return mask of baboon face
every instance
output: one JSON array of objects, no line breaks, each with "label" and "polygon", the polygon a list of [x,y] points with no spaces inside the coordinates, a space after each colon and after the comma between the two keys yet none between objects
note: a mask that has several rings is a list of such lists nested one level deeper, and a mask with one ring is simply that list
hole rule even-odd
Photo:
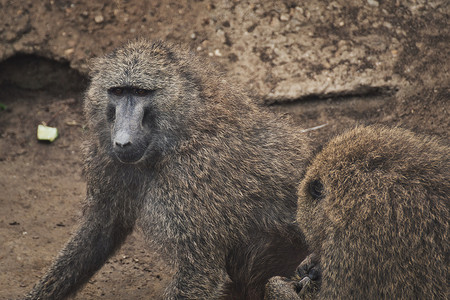
[{"label": "baboon face", "polygon": [[160,44],[149,44],[139,41],[130,44],[94,61],[91,73],[92,81],[87,94],[85,106],[87,117],[91,122],[90,126],[95,134],[99,134],[99,140],[112,156],[122,163],[138,163],[148,158],[155,158],[155,155],[160,155],[179,141],[191,112],[196,110],[196,102],[191,100],[197,98],[197,88],[191,82],[193,77],[183,76],[183,66],[179,63],[175,53],[170,47]]},{"label": "baboon face", "polygon": [[108,89],[107,121],[111,129],[111,143],[113,151],[117,158],[124,163],[134,163],[141,159],[148,148],[152,139],[151,134],[155,129],[155,116],[152,115],[153,110],[151,106],[151,102],[154,95],[154,90],[143,89],[131,86],[116,86]]}]

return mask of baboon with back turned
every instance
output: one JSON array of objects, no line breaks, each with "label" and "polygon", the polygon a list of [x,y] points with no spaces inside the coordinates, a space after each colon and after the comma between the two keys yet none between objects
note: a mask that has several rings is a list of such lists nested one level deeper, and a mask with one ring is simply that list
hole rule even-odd
[{"label": "baboon with back turned", "polygon": [[357,128],[332,140],[317,156],[308,168],[306,175],[299,188],[299,196],[297,221],[313,254],[298,268],[297,276],[304,281],[311,275],[312,281],[304,285],[298,280],[291,280],[278,277],[272,278],[267,286],[268,292],[266,299],[449,299],[448,281],[449,277],[449,237],[450,147],[430,137],[421,136],[404,129],[370,126]]},{"label": "baboon with back turned", "polygon": [[176,274],[163,296],[167,299],[214,299],[228,296],[249,299],[262,297],[265,283],[272,275],[288,275],[306,255],[304,244],[298,229],[294,226],[296,203],[296,186],[302,176],[309,149],[307,138],[291,125],[289,121],[257,106],[246,95],[224,81],[221,76],[191,53],[178,47],[161,42],[151,42],[141,39],[130,43],[93,62],[90,85],[85,96],[85,113],[89,128],[84,146],[84,169],[87,180],[87,194],[81,224],[41,281],[36,285],[28,297],[32,299],[61,299],[76,293],[119,247],[136,226],[176,269]]}]

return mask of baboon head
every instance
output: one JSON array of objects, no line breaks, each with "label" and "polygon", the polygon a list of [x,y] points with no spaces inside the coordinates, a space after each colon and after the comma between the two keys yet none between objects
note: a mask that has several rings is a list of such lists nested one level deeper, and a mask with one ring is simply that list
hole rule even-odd
[{"label": "baboon head", "polygon": [[316,251],[320,251],[327,239],[331,238],[335,239],[337,234],[348,235],[355,233],[352,228],[357,228],[365,224],[370,227],[377,228],[382,225],[384,219],[378,220],[376,215],[388,204],[387,195],[398,178],[402,178],[404,171],[398,167],[405,164],[402,155],[402,143],[397,141],[397,132],[379,127],[359,127],[331,140],[316,157],[308,168],[307,174],[299,187],[297,220],[304,233],[308,244]]},{"label": "baboon head", "polygon": [[[431,191],[433,195],[446,194],[441,191],[445,177],[441,173],[444,160],[441,153],[445,153],[441,146],[431,140],[416,136],[412,132],[398,128],[386,128],[382,126],[367,126],[354,129],[331,140],[316,157],[309,167],[306,175],[299,187],[297,220],[304,233],[308,244],[317,251],[324,247],[324,242],[328,239],[336,240],[345,237],[355,240],[362,237],[362,232],[367,230],[366,241],[383,240],[383,236],[392,236],[392,220],[397,220],[397,226],[403,226],[406,233],[418,223],[413,214],[420,215],[420,211],[426,211]],[[410,217],[398,217],[397,207],[413,207]]]},{"label": "baboon head", "polygon": [[[111,156],[122,163],[137,163],[162,153],[172,147],[186,135],[186,125],[199,108],[198,98],[200,83],[195,71],[188,64],[196,59],[187,53],[172,51],[172,47],[162,43],[149,43],[143,40],[138,40],[118,49],[103,57],[93,60],[91,74],[92,81],[86,95],[85,106],[85,112],[93,133],[97,135],[103,149],[107,149]],[[177,57],[181,55],[186,55],[189,59]]]}]

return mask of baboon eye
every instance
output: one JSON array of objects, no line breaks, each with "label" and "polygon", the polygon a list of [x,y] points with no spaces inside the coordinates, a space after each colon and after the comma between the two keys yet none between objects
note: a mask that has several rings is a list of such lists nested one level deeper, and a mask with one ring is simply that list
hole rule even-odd
[{"label": "baboon eye", "polygon": [[120,87],[115,87],[113,88],[112,88],[108,91],[111,93],[117,96],[121,96],[124,92],[124,89]]},{"label": "baboon eye", "polygon": [[324,189],[323,185],[320,180],[315,180],[311,182],[310,182],[308,187],[308,191],[312,197],[315,200],[323,198],[324,194],[323,196]]},{"label": "baboon eye", "polygon": [[134,89],[133,90],[133,94],[137,96],[144,96],[148,95],[151,91],[146,89],[142,89],[136,88]]}]

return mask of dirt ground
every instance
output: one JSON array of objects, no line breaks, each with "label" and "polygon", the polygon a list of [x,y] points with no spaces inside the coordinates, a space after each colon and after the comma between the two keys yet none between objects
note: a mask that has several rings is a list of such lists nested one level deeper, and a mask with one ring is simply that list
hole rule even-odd
[{"label": "dirt ground", "polygon": [[[297,7],[295,1],[284,1],[278,6],[264,0],[260,6],[244,1],[229,1],[229,6],[220,1],[187,1],[157,1],[141,6],[135,1],[123,1],[127,17],[114,10],[119,8],[85,0],[73,7],[70,1],[50,1],[41,7],[12,7],[18,2],[0,1],[0,7],[36,11],[49,18],[54,11],[61,11],[66,25],[86,33],[101,32],[101,37],[93,40],[77,38],[61,32],[47,44],[56,49],[50,56],[45,54],[46,48],[27,50],[28,44],[17,37],[31,31],[40,32],[38,27],[28,26],[30,20],[15,19],[0,28],[0,42],[8,42],[19,50],[14,57],[5,54],[0,65],[0,299],[16,299],[28,291],[44,272],[76,226],[85,192],[85,182],[81,172],[80,146],[85,124],[82,114],[83,91],[88,83],[86,60],[125,41],[127,36],[121,29],[144,25],[152,30],[150,36],[186,43],[201,55],[208,57],[227,73],[231,80],[243,82],[258,102],[277,112],[290,114],[301,128],[323,127],[308,132],[317,148],[332,136],[356,125],[377,123],[408,128],[416,132],[437,136],[448,145],[450,124],[449,40],[448,7],[437,1],[392,1],[392,5],[379,1],[365,1],[359,10],[343,7],[340,1],[314,1]],[[171,271],[135,232],[122,247],[77,295],[75,299],[158,299],[170,279]],[[37,142],[36,137],[37,125],[43,122],[58,128],[61,135],[53,143]],[[317,39],[313,43],[294,46],[295,36],[307,35],[311,31]],[[295,60],[292,48],[312,55],[307,59]],[[312,24],[295,26],[294,20],[298,13]],[[80,44],[74,51],[66,51],[73,40]],[[291,62],[304,67],[293,70],[288,67]],[[320,89],[327,77],[331,83],[326,89]],[[352,55],[362,56],[358,62],[351,61]],[[265,45],[271,41],[279,45],[275,48]],[[377,27],[373,27],[378,18],[384,18]],[[95,18],[100,8],[103,19]],[[353,49],[344,53],[341,46]],[[145,21],[141,11],[148,12]],[[382,68],[376,62],[387,62]],[[17,36],[8,36],[9,32],[16,32]],[[380,12],[371,14],[376,7]]]}]

